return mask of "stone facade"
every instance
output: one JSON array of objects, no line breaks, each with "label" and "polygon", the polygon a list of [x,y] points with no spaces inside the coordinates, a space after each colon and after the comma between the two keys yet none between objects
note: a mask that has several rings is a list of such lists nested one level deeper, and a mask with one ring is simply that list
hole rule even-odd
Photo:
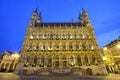
[{"label": "stone facade", "polygon": [[31,21],[30,19],[30,24],[27,28],[26,37],[25,35],[24,41],[20,55],[21,55],[20,62],[18,66],[18,73],[26,73],[31,74],[38,73],[42,71],[47,70],[53,73],[69,73],[73,71],[73,72],[79,70],[81,74],[82,69],[83,70],[87,70],[91,71],[87,73],[98,74],[107,74],[105,67],[103,63],[102,58],[100,54],[101,52],[98,46],[94,32],[94,29],[90,23],[90,19],[88,18],[88,14],[83,8],[82,10],[82,14],[79,14],[79,18],[78,16],[79,21],[77,22],[65,22],[59,23],[61,22],[55,23],[43,23],[42,20],[41,13],[39,14],[38,15],[37,8],[34,12],[33,10]]},{"label": "stone facade", "polygon": [[112,73],[116,73],[120,72],[120,37],[117,37],[119,38],[115,40],[110,42],[108,45],[104,46],[103,51],[103,58],[106,65],[106,67],[108,71],[108,72]]},{"label": "stone facade", "polygon": [[4,53],[3,59],[1,61],[0,66],[0,70],[7,71],[14,71],[16,68],[16,66],[19,60],[19,55],[17,54],[6,50]]}]

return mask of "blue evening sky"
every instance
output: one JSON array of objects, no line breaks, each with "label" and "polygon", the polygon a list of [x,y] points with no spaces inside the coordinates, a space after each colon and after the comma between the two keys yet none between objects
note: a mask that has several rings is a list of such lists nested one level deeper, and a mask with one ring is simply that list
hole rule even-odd
[{"label": "blue evening sky", "polygon": [[120,0],[0,0],[0,52],[4,52],[4,50],[8,50],[11,51],[16,52],[20,51],[23,43],[26,31],[27,25],[29,25],[29,21],[31,17],[33,9],[34,11],[37,6],[39,9],[39,13],[41,10],[42,14],[43,22],[71,22],[71,20],[73,17],[74,21],[78,21],[78,13],[81,12],[81,8],[83,7],[88,11],[89,17],[93,26],[94,26],[96,36],[98,44],[99,44],[100,48],[107,44],[113,40],[117,39],[118,36],[120,36]]}]

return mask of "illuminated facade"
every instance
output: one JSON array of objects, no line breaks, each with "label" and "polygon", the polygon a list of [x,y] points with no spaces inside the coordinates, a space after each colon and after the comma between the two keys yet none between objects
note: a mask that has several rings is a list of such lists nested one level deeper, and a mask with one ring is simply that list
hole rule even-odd
[{"label": "illuminated facade", "polygon": [[120,37],[117,37],[119,38],[115,40],[110,42],[108,45],[104,46],[103,51],[103,58],[105,62],[106,66],[108,72],[112,73],[116,73],[120,72]]},{"label": "illuminated facade", "polygon": [[31,21],[30,19],[30,24],[27,28],[27,32],[25,37],[21,52],[20,54],[21,54],[20,62],[18,66],[18,73],[22,73],[35,74],[39,73],[45,70],[46,71],[47,70],[53,73],[68,73],[75,72],[75,69],[81,72],[83,70],[81,69],[87,70],[91,70],[90,74],[107,74],[105,67],[103,63],[102,58],[100,54],[101,52],[98,46],[94,32],[94,28],[92,27],[90,23],[90,19],[88,18],[88,14],[83,8],[82,10],[82,14],[80,14],[78,18],[79,20],[78,22],[74,22],[50,23],[43,23],[42,20],[41,13],[39,14],[38,15],[37,8],[34,12],[33,10]]},{"label": "illuminated facade", "polygon": [[4,53],[4,55],[1,61],[0,66],[0,70],[3,71],[14,71],[19,60],[19,55],[17,54],[6,50]]}]

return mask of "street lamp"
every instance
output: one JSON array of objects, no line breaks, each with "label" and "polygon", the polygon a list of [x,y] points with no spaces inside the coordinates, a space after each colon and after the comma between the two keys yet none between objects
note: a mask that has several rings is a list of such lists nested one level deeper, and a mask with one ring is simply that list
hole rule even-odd
[{"label": "street lamp", "polygon": [[119,48],[120,50],[120,44],[117,44],[117,48]]},{"label": "street lamp", "polygon": [[107,50],[107,47],[104,47],[103,50]]}]

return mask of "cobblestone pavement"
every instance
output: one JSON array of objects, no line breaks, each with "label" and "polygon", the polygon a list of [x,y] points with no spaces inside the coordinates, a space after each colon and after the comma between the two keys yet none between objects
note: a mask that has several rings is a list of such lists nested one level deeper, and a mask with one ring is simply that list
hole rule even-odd
[{"label": "cobblestone pavement", "polygon": [[45,76],[32,76],[18,75],[11,73],[0,73],[0,80],[120,80],[120,75],[116,74],[118,75],[111,74],[106,76],[64,76],[60,77],[56,76],[57,77]]}]

